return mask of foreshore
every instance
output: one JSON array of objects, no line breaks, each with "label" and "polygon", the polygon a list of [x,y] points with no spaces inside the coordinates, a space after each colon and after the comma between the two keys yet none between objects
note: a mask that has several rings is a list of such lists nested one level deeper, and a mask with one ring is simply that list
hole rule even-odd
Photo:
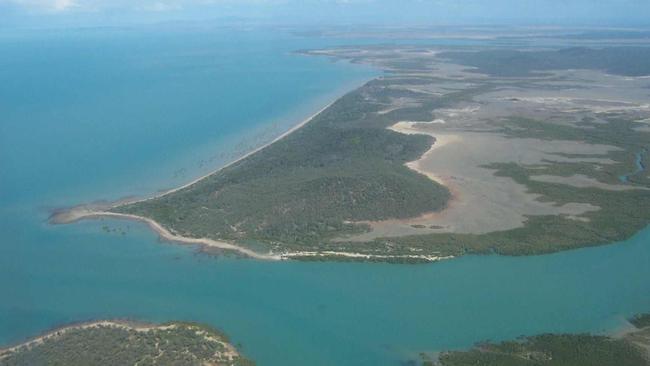
[{"label": "foreshore", "polygon": [[163,239],[182,244],[198,245],[208,248],[230,251],[254,259],[277,261],[280,260],[331,257],[349,258],[362,260],[393,259],[417,260],[430,262],[449,258],[426,255],[391,256],[367,254],[350,252],[304,252],[260,253],[232,242],[203,238],[196,238],[179,235],[164,227],[153,219],[141,216],[111,212],[111,209],[128,204],[146,201],[162,197],[189,187],[206,178],[241,161],[289,135],[304,126],[337,101],[341,97],[338,97],[316,112],[269,142],[260,146],[227,164],[215,170],[178,187],[145,198],[131,199],[123,199],[119,201],[95,204],[80,205],[69,208],[59,209],[51,215],[49,221],[53,224],[67,224],[86,219],[100,219],[104,218],[128,220],[141,222],[146,224]]},{"label": "foreshore", "polygon": [[271,141],[260,146],[219,168],[201,176],[189,182],[178,187],[167,190],[145,198],[136,199],[124,201],[122,200],[110,207],[115,207],[132,203],[142,202],[154,199],[176,192],[191,186],[204,179],[243,160],[252,155],[260,151],[274,143],[282,139],[307,124],[317,116],[331,106],[339,98],[337,98],[318,111],[283,133]]},{"label": "foreshore", "polygon": [[163,239],[182,244],[195,244],[210,248],[232,251],[254,259],[269,260],[276,260],[289,259],[291,255],[269,254],[262,254],[232,243],[205,238],[194,238],[181,236],[173,233],[152,219],[136,215],[113,213],[108,210],[127,204],[146,201],[164,196],[191,186],[204,179],[220,171],[241,161],[289,135],[311,121],[318,115],[331,106],[338,98],[269,142],[247,153],[233,161],[209,173],[199,177],[183,185],[149,197],[138,199],[123,199],[111,203],[80,205],[69,208],[64,208],[57,210],[49,217],[49,222],[53,224],[67,224],[86,219],[96,219],[107,218],[131,220],[145,223]]},{"label": "foreshore", "polygon": [[[406,166],[417,172],[426,176],[433,181],[445,186],[449,189],[449,180],[434,174],[421,167],[421,162],[425,160],[432,152],[448,144],[453,143],[462,142],[462,138],[458,135],[440,134],[431,134],[431,136],[435,138],[435,142],[431,146],[425,153],[416,160],[406,163]],[[428,134],[413,127],[417,122],[401,121],[389,127],[389,129],[402,134],[421,134],[426,135]]]},{"label": "foreshore", "polygon": [[171,232],[152,219],[136,215],[116,213],[98,210],[96,211],[83,206],[74,208],[54,214],[49,221],[54,224],[66,224],[85,219],[99,219],[103,218],[122,219],[141,222],[145,223],[163,239],[182,244],[198,245],[206,247],[234,252],[254,259],[276,261],[282,260],[333,257],[338,257],[362,260],[385,260],[389,259],[402,260],[414,260],[430,262],[454,258],[450,256],[414,255],[381,255],[347,252],[326,251],[322,252],[306,252],[302,251],[277,253],[260,253],[233,243],[205,238],[194,238],[181,236]]},{"label": "foreshore", "polygon": [[116,213],[105,211],[94,211],[82,206],[80,206],[54,215],[50,218],[50,222],[54,224],[63,224],[72,223],[84,219],[91,219],[110,218],[137,221],[145,223],[162,238],[176,243],[201,245],[206,247],[231,251],[256,259],[269,260],[280,260],[284,258],[280,255],[259,253],[254,251],[232,243],[205,238],[194,238],[181,236],[173,233],[152,219],[136,215]]}]

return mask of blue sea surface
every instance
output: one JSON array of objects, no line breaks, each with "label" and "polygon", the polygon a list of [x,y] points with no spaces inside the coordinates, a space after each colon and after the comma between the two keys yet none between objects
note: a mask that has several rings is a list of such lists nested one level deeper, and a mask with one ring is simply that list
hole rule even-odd
[{"label": "blue sea surface", "polygon": [[126,318],[156,322],[183,320],[205,322],[225,331],[258,365],[395,365],[417,358],[418,353],[470,347],[476,341],[505,339],[544,332],[609,332],[625,325],[625,317],[650,310],[650,229],[620,244],[531,257],[470,256],[428,265],[274,262],[207,256],[193,247],[161,242],[144,224],[106,219],[54,227],[46,222],[50,209],[94,200],[151,194],[206,173],[279,134],[347,90],[378,74],[375,70],[321,58],[301,56],[292,51],[339,44],[345,41],[322,38],[300,38],[281,31],[217,29],[162,30],[138,29],[28,32],[0,36],[0,325],[0,345],[9,345],[63,324],[93,319]]}]

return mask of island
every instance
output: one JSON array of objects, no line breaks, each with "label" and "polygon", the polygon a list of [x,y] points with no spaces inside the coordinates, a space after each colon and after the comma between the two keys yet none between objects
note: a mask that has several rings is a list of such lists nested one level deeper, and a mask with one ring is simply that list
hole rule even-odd
[{"label": "island", "polygon": [[13,347],[0,350],[0,365],[6,366],[17,365],[81,365],[85,366],[100,365],[198,365],[251,366],[255,364],[241,355],[234,346],[230,344],[227,337],[218,331],[207,326],[193,323],[173,322],[160,325],[143,324],[123,321],[97,321],[63,327]]},{"label": "island", "polygon": [[650,47],[571,48],[550,50],[524,50],[496,47],[371,45],[303,51],[299,54],[366,64],[383,71],[383,75],[346,94],[287,134],[215,172],[176,189],[149,198],[104,205],[83,205],[54,213],[51,222],[66,223],[86,218],[110,217],[144,221],[169,241],[202,245],[207,250],[227,251],[258,259],[341,260],[419,263],[471,254],[532,255],[617,242],[633,235],[650,223],[650,177],[645,169],[650,137]]},{"label": "island", "polygon": [[424,366],[468,366],[472,365],[493,366],[561,366],[565,365],[576,366],[639,366],[650,365],[650,314],[644,314],[631,319],[632,328],[616,336],[581,334],[547,334],[530,337],[525,337],[519,340],[502,342],[497,344],[488,342],[480,344],[468,351],[461,351],[445,352],[434,358],[425,354],[421,355]]}]

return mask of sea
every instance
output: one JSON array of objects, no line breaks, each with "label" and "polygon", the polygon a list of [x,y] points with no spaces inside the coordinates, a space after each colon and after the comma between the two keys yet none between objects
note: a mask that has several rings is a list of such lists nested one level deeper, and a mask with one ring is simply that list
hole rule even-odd
[{"label": "sea", "polygon": [[648,228],[622,243],[546,255],[522,257],[470,256],[424,265],[282,261],[276,262],[206,255],[193,246],[166,243],[141,223],[103,219],[55,226],[47,222],[54,209],[90,202],[148,195],[188,182],[273,139],[340,96],[382,73],[372,67],[301,54],[295,51],[353,44],[384,43],[396,41],[302,36],[283,28],[241,27],[149,25],[135,27],[0,31],[0,347],[11,345],[65,324],[98,319],[128,319],[151,322],[180,320],[206,323],[225,332],[244,354],[262,365],[418,365],[419,354],[466,348],[485,340],[496,341],[547,332],[581,332],[610,333],[626,327],[628,316],[650,310],[650,235]]}]

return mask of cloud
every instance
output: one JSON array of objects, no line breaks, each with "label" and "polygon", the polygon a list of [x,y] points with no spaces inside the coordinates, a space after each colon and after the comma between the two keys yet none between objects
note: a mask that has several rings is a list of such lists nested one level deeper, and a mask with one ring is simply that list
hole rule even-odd
[{"label": "cloud", "polygon": [[57,13],[86,12],[97,13],[105,11],[144,12],[171,12],[181,10],[187,8],[198,8],[206,6],[241,3],[250,4],[257,4],[266,3],[274,0],[240,0],[239,2],[232,0],[0,0],[0,9],[7,6],[16,9],[26,11],[30,13]]},{"label": "cloud", "polygon": [[20,8],[31,10],[64,11],[67,10],[91,10],[95,11],[109,9],[138,10],[144,10],[158,12],[205,6],[271,6],[292,4],[299,5],[348,4],[367,3],[375,1],[373,0],[0,0],[0,6],[8,4]]},{"label": "cloud", "polygon": [[59,11],[71,8],[71,7],[75,6],[75,4],[73,0],[54,0],[53,5],[54,9]]},{"label": "cloud", "polygon": [[136,9],[138,10],[156,12],[163,12],[174,11],[183,9],[183,6],[179,3],[168,2],[162,1],[157,1],[153,2],[146,2],[143,4],[137,6]]},{"label": "cloud", "polygon": [[56,12],[68,10],[73,8],[77,6],[75,0],[0,0],[0,4],[5,3],[16,6],[17,7],[35,10],[47,11],[51,11]]}]

